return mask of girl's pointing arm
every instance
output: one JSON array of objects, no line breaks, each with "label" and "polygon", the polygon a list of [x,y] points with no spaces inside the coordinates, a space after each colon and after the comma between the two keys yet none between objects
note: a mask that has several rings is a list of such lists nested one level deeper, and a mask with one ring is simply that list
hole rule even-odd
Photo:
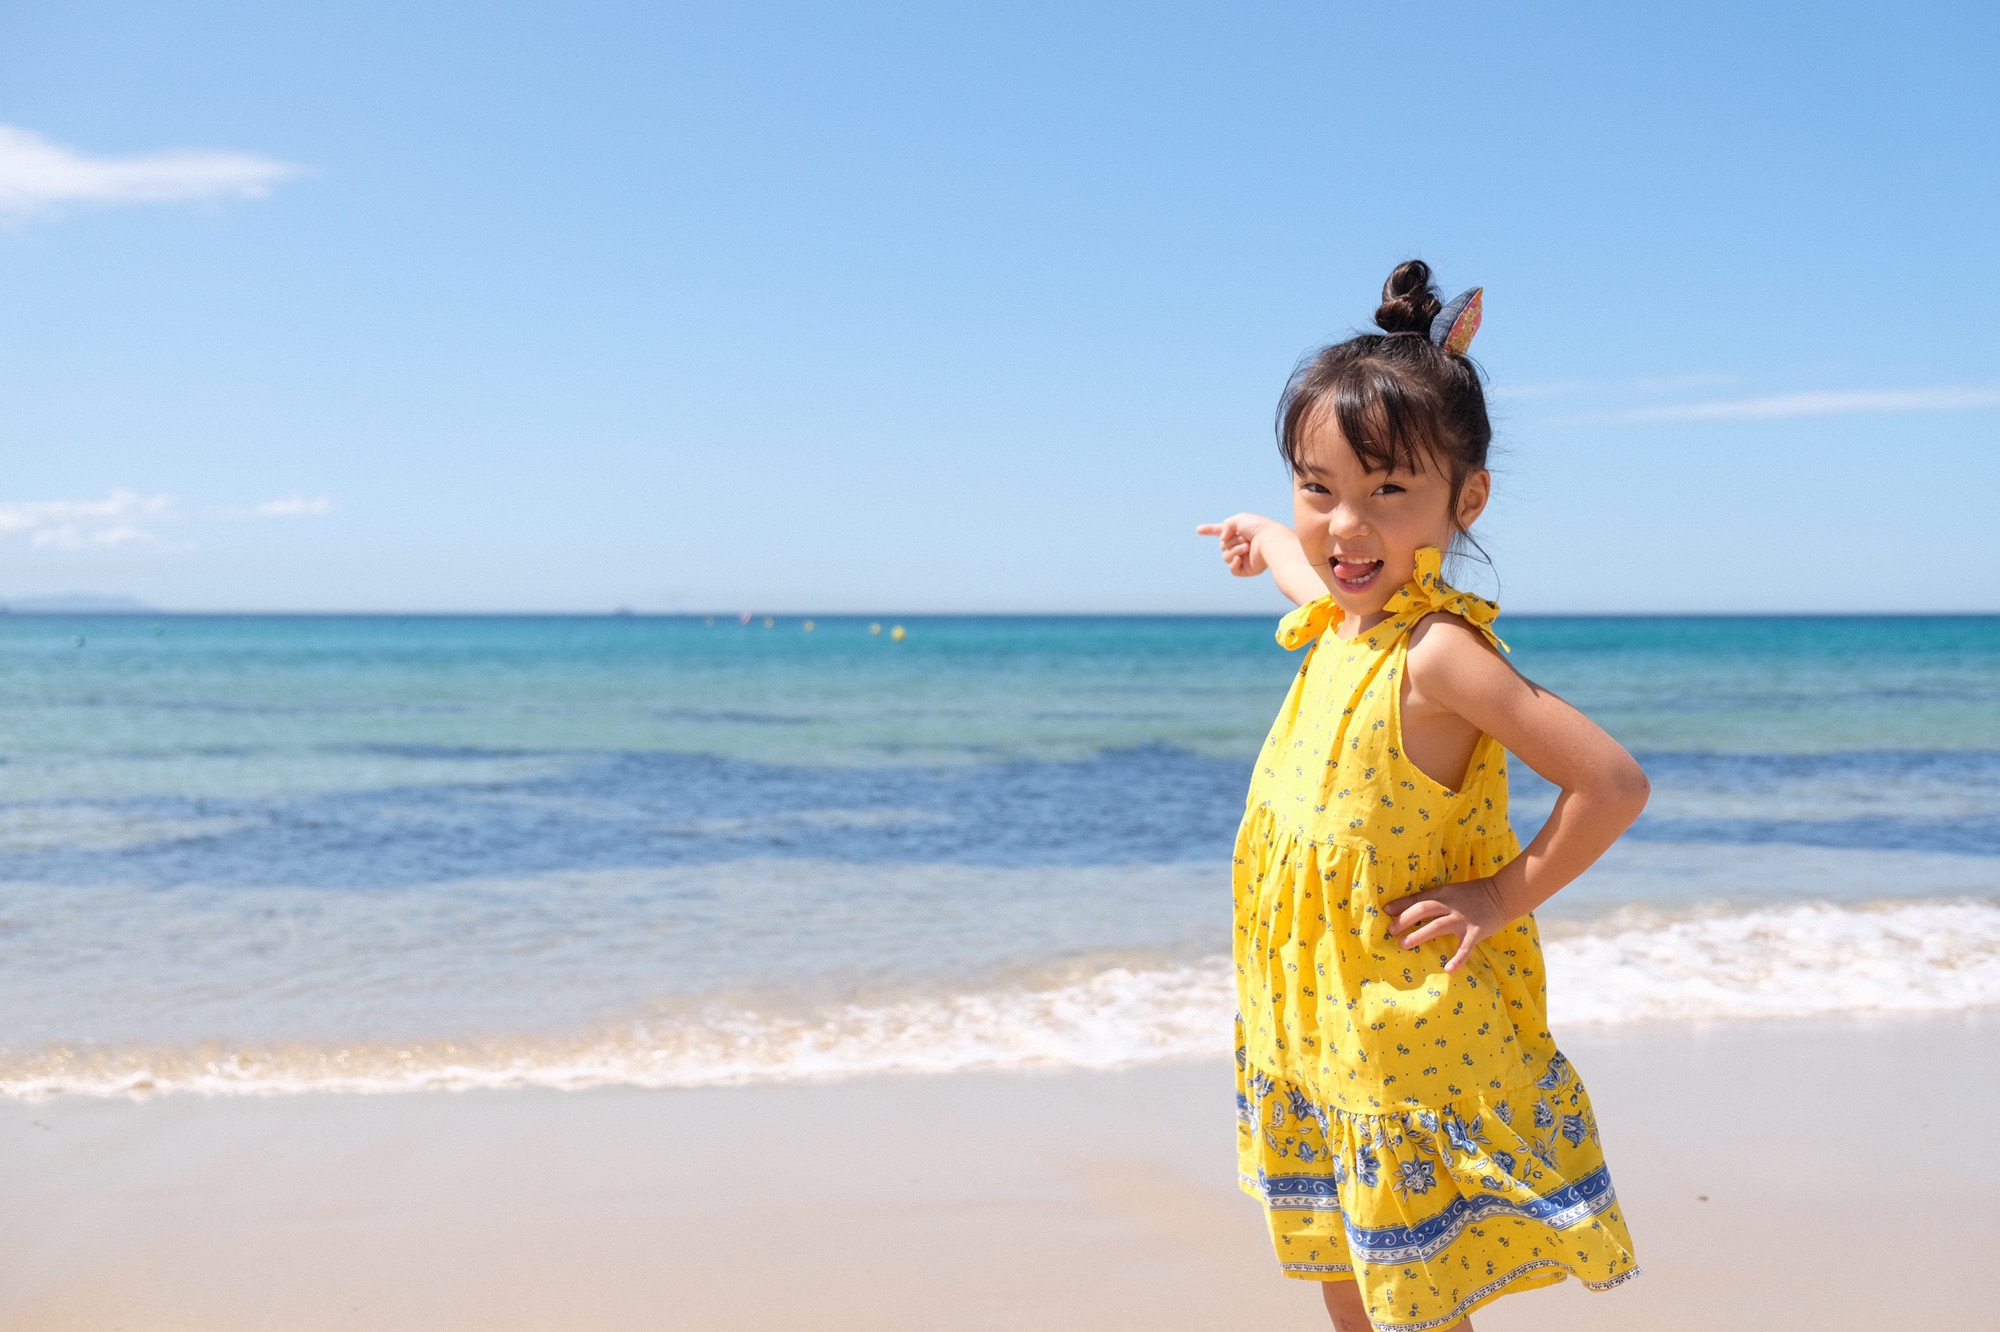
[{"label": "girl's pointing arm", "polygon": [[1307,557],[1293,529],[1270,518],[1250,513],[1240,513],[1222,522],[1198,525],[1197,534],[1218,537],[1221,554],[1233,575],[1250,578],[1269,571],[1279,590],[1296,604],[1305,604],[1328,595],[1327,587]]}]

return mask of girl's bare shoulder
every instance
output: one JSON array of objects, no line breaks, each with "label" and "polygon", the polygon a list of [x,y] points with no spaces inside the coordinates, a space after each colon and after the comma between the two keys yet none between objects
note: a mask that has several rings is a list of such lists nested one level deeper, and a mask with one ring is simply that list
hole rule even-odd
[{"label": "girl's bare shoulder", "polygon": [[1409,652],[1412,670],[1419,669],[1419,662],[1447,662],[1475,656],[1504,660],[1479,629],[1458,615],[1447,611],[1435,611],[1425,615],[1411,630]]},{"label": "girl's bare shoulder", "polygon": [[1425,616],[1411,631],[1407,659],[1407,683],[1422,693],[1447,696],[1471,688],[1483,693],[1506,685],[1519,677],[1513,668],[1479,629],[1455,614],[1439,611]]}]

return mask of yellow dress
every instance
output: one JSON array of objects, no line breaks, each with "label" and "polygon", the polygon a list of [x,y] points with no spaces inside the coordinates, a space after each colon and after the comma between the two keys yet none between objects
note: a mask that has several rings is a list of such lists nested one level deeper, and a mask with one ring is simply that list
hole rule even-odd
[{"label": "yellow dress", "polygon": [[1355,1279],[1378,1332],[1445,1328],[1501,1294],[1577,1277],[1598,1290],[1637,1274],[1585,1088],[1548,1033],[1542,954],[1532,916],[1481,943],[1457,974],[1442,970],[1458,941],[1449,937],[1410,951],[1388,934],[1383,905],[1417,890],[1494,873],[1520,850],[1508,820],[1506,751],[1482,736],[1458,791],[1439,785],[1401,753],[1400,698],[1411,629],[1431,612],[1456,613],[1501,647],[1490,626],[1499,608],[1444,584],[1435,548],[1419,551],[1417,576],[1388,603],[1389,617],[1353,640],[1328,633],[1342,615],[1330,598],[1297,609],[1280,624],[1280,643],[1310,649],[1258,759],[1234,853],[1234,953],[1238,992],[1239,1177],[1246,1191],[1262,1199],[1285,1275],[1314,1280]]}]

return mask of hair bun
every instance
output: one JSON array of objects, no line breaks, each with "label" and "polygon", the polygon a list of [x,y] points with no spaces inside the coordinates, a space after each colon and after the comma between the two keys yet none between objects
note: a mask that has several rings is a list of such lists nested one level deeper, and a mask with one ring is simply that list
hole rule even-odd
[{"label": "hair bun", "polygon": [[1422,260],[1411,260],[1398,265],[1384,285],[1382,303],[1375,313],[1374,322],[1387,333],[1413,333],[1429,336],[1432,322],[1444,307],[1431,280],[1431,269]]}]

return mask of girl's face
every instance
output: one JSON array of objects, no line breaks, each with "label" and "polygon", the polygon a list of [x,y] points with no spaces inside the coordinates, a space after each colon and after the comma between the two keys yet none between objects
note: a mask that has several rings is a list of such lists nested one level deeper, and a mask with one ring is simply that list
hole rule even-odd
[{"label": "girl's face", "polygon": [[1310,425],[1301,435],[1294,485],[1294,525],[1301,544],[1339,606],[1349,616],[1367,617],[1379,613],[1389,598],[1415,575],[1417,549],[1430,545],[1446,551],[1459,527],[1469,527],[1483,510],[1490,493],[1490,473],[1482,469],[1468,474],[1460,490],[1454,525],[1450,477],[1438,470],[1369,472],[1347,444],[1334,420],[1322,418]]}]

